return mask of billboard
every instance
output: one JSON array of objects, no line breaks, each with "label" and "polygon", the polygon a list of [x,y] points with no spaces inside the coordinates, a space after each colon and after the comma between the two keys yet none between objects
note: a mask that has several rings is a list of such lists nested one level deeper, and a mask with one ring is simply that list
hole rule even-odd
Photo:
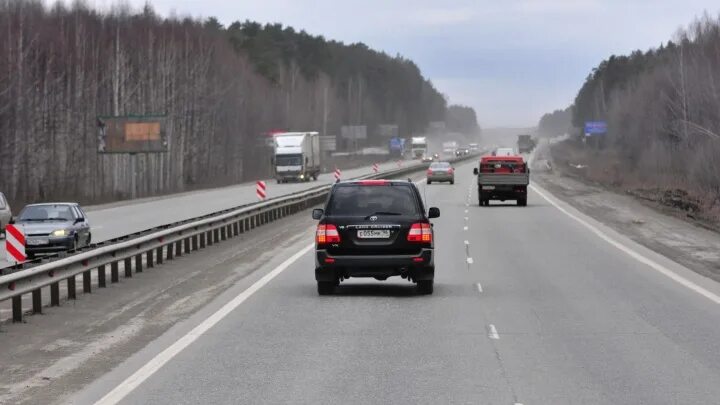
[{"label": "billboard", "polygon": [[98,132],[98,153],[155,153],[168,151],[168,138],[165,129],[165,116],[102,116],[97,118]]},{"label": "billboard", "polygon": [[364,125],[360,125],[356,126],[341,126],[341,138],[351,140],[367,139],[367,127]]}]

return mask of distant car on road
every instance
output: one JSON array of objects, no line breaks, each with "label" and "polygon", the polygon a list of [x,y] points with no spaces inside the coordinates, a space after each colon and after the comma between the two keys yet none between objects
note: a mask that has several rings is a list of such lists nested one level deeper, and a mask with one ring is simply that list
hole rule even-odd
[{"label": "distant car on road", "polygon": [[427,184],[431,184],[434,182],[449,182],[450,184],[454,184],[454,169],[449,162],[433,162],[429,167],[427,171]]},{"label": "distant car on road", "polygon": [[0,235],[5,235],[5,226],[11,221],[12,217],[12,213],[11,208],[6,198],[2,192],[0,192]]},{"label": "distant car on road", "polygon": [[41,253],[52,253],[76,249],[90,244],[92,239],[90,225],[85,213],[77,203],[44,203],[42,204],[33,204],[25,206],[14,221],[17,226],[22,230],[26,240],[26,252],[29,258]]},{"label": "distant car on road", "polygon": [[433,162],[434,158],[433,156],[428,155],[424,155],[422,158],[422,162],[425,163]]},{"label": "distant car on road", "polygon": [[515,156],[517,155],[514,149],[512,148],[498,148],[493,151],[492,156]]},{"label": "distant car on road", "polygon": [[415,282],[421,294],[431,294],[433,290],[434,270],[434,234],[430,219],[440,217],[439,209],[433,207],[426,213],[421,196],[415,184],[407,181],[371,180],[337,182],[331,189],[325,208],[313,210],[313,218],[320,221],[316,231],[315,275],[319,295],[330,295],[341,281],[353,277],[371,277],[381,281],[397,275]]}]

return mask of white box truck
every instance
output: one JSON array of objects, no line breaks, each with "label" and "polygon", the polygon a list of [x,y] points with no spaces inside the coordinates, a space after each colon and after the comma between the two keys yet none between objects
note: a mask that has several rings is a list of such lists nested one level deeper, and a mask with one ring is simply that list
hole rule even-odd
[{"label": "white box truck", "polygon": [[443,154],[446,158],[450,158],[456,156],[456,152],[458,148],[458,143],[455,141],[446,141],[448,142],[443,142],[442,146],[443,148]]},{"label": "white box truck", "polygon": [[411,137],[411,153],[413,158],[417,159],[421,159],[426,156],[427,156],[428,152],[427,140],[426,137]]},{"label": "white box truck", "polygon": [[290,181],[310,181],[310,179],[317,180],[321,170],[320,157],[320,137],[318,132],[284,132],[273,134],[274,148],[273,165],[275,169],[275,177],[278,183],[284,183]]}]

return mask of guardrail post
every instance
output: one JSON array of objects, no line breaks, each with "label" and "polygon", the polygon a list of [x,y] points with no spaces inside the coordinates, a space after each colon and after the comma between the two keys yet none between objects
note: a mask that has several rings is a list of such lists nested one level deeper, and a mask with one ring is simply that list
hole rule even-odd
[{"label": "guardrail post", "polygon": [[171,243],[167,245],[166,250],[166,257],[168,261],[173,260],[174,256],[174,243]]},{"label": "guardrail post", "polygon": [[125,277],[127,278],[131,278],[132,276],[132,259],[128,257],[124,259],[124,269]]},{"label": "guardrail post", "polygon": [[135,269],[137,273],[139,273],[143,271],[142,254],[137,254],[135,257]]},{"label": "guardrail post", "polygon": [[207,246],[212,246],[214,242],[213,237],[213,232],[214,231],[210,230],[206,232],[206,242]]},{"label": "guardrail post", "polygon": [[202,232],[202,233],[198,235],[199,241],[199,245],[200,249],[201,249],[205,248],[206,244],[206,232]]},{"label": "guardrail post", "polygon": [[191,238],[185,238],[184,241],[184,249],[186,254],[191,252]]},{"label": "guardrail post", "polygon": [[83,293],[91,293],[92,288],[91,285],[91,270],[87,270],[83,272]]},{"label": "guardrail post", "polygon": [[55,282],[50,285],[51,305],[52,306],[59,306],[59,282]]},{"label": "guardrail post", "polygon": [[240,235],[240,223],[239,221],[235,221],[233,224],[233,229],[234,227],[233,233],[234,231],[234,236],[236,236]]},{"label": "guardrail post", "polygon": [[119,266],[117,261],[115,261],[111,263],[111,283],[115,283],[119,282]]},{"label": "guardrail post", "polygon": [[158,264],[162,264],[163,262],[163,252],[164,246],[160,245],[162,246],[157,247],[156,252],[156,263]]},{"label": "guardrail post", "polygon": [[100,265],[97,270],[98,274],[98,285],[101,289],[106,287],[106,276],[105,265]]},{"label": "guardrail post", "polygon": [[71,276],[67,278],[68,299],[76,299],[76,278],[75,276]]},{"label": "guardrail post", "polygon": [[213,241],[214,243],[218,243],[220,242],[220,238],[221,228],[219,229],[215,229],[211,232],[213,232]]},{"label": "guardrail post", "polygon": [[223,226],[220,230],[220,238],[223,242],[224,241],[227,239],[227,226]]},{"label": "guardrail post", "polygon": [[36,314],[42,313],[42,292],[40,288],[37,289],[32,291],[32,311],[35,315]]},{"label": "guardrail post", "polygon": [[23,316],[22,307],[22,297],[20,296],[16,296],[12,298],[12,316],[13,322],[22,322],[22,314]]},{"label": "guardrail post", "polygon": [[151,249],[146,252],[146,263],[148,268],[150,268],[154,267],[153,250]]},{"label": "guardrail post", "polygon": [[177,257],[182,256],[183,252],[182,253],[183,246],[183,242],[182,240],[178,240],[175,244],[175,256]]}]

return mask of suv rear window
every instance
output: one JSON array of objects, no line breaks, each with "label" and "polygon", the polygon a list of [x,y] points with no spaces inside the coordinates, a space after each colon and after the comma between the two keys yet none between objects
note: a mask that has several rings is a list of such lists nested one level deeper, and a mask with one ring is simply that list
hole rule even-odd
[{"label": "suv rear window", "polygon": [[432,163],[430,166],[430,168],[449,168],[450,166],[451,165],[447,162],[435,162],[437,163]]},{"label": "suv rear window", "polygon": [[418,216],[420,212],[415,194],[411,187],[402,185],[396,186],[385,185],[379,186],[357,185],[349,185],[345,186],[337,186],[333,192],[326,211],[327,215],[350,216],[366,216],[381,212],[409,216]]}]

